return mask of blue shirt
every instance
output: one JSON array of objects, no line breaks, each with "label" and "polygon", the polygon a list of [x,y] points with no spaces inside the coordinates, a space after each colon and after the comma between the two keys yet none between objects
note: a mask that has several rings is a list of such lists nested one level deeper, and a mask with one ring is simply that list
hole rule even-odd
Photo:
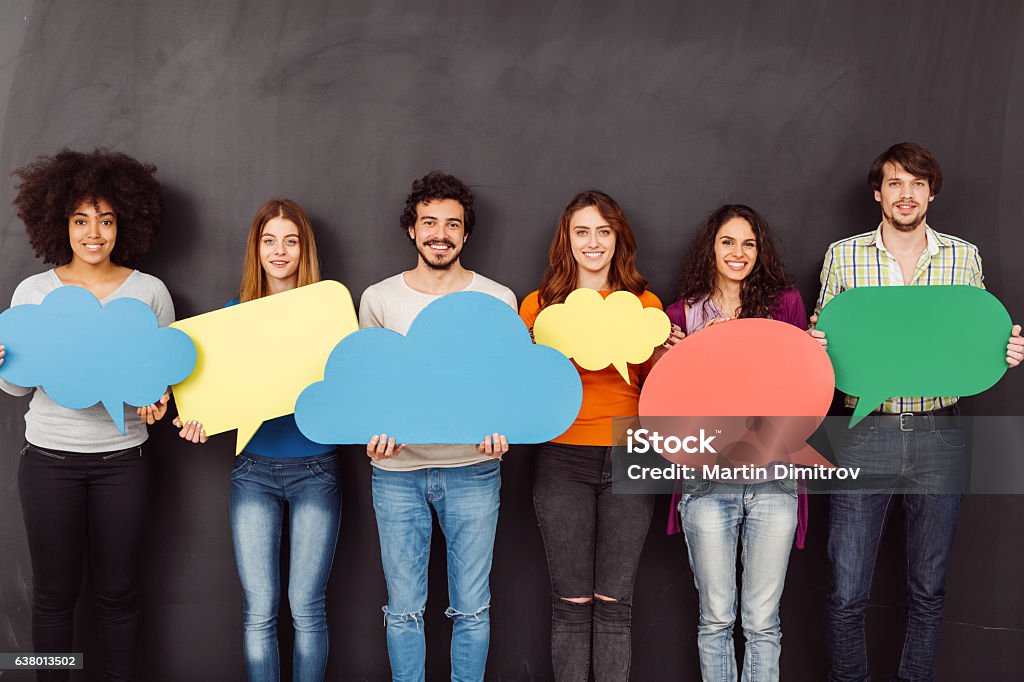
[{"label": "blue shirt", "polygon": [[264,422],[246,446],[244,452],[271,458],[307,457],[326,454],[331,452],[335,449],[335,445],[327,445],[314,442],[305,437],[298,428],[293,414],[289,414]]}]

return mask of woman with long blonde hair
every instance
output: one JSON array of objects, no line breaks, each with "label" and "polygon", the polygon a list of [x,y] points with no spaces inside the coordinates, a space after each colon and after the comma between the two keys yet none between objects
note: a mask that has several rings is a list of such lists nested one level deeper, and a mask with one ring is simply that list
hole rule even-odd
[{"label": "woman with long blonde hair", "polygon": [[[237,565],[244,596],[243,648],[249,681],[276,681],[281,677],[276,623],[281,590],[279,574],[281,532],[287,522],[290,532],[289,583],[287,587],[294,629],[293,681],[302,682],[321,681],[325,675],[328,647],[325,592],[339,532],[341,500],[335,446],[315,443],[302,436],[291,414],[264,422],[235,461],[231,476],[230,518]],[[320,278],[315,240],[308,217],[298,204],[288,199],[270,199],[261,206],[254,219],[248,235],[239,296],[227,305],[255,300],[317,282]],[[191,421],[183,424],[175,418],[181,437],[197,444],[207,441],[201,423]],[[266,371],[288,371],[285,366]],[[271,349],[285,354],[289,349]]]}]

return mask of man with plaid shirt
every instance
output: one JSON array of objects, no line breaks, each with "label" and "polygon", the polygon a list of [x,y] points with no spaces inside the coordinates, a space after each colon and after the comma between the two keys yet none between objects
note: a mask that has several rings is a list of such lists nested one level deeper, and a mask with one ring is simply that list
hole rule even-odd
[{"label": "man with plaid shirt", "polygon": [[[965,447],[955,396],[891,397],[845,435],[836,452],[839,466],[861,467],[860,491],[831,495],[828,553],[833,570],[828,596],[830,681],[870,680],[865,637],[865,617],[877,550],[892,502],[902,498],[906,520],[907,574],[907,620],[897,680],[932,680],[941,630],[946,567],[953,541],[966,465]],[[959,238],[934,231],[925,223],[926,210],[941,188],[940,165],[926,148],[912,142],[894,145],[874,160],[867,178],[882,211],[882,222],[875,230],[832,243],[826,255],[821,274],[821,289],[809,333],[826,347],[825,333],[812,329],[819,312],[834,296],[849,288],[861,286],[966,285],[984,287],[981,260],[976,246]],[[1007,348],[1006,362],[1012,367],[1024,360],[1024,342],[1019,325],[1013,327]],[[845,405],[852,410],[858,398],[847,395]]]}]

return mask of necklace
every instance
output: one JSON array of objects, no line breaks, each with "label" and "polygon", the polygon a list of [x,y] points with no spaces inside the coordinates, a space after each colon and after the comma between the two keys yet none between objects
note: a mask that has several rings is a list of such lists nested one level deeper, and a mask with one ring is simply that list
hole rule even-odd
[{"label": "necklace", "polygon": [[712,296],[712,302],[724,317],[739,317],[739,312],[741,308],[740,304],[736,305],[731,311],[730,306],[726,305],[724,301],[717,296]]}]

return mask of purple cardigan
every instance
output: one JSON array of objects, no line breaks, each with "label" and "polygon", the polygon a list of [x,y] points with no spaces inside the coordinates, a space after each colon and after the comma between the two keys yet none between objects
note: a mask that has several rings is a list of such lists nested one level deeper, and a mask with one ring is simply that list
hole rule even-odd
[{"label": "purple cardigan", "polygon": [[[799,293],[794,287],[784,291],[770,313],[772,319],[788,323],[805,330],[809,324],[805,307]],[[805,541],[808,521],[808,511],[807,496],[802,481],[798,501],[798,524],[796,534],[796,547],[802,549]],[[677,509],[681,496],[677,490],[671,498],[666,532],[670,535],[682,532]],[[688,333],[686,326],[685,301],[679,300],[669,306],[665,311],[672,323],[679,326],[684,333]]]}]

